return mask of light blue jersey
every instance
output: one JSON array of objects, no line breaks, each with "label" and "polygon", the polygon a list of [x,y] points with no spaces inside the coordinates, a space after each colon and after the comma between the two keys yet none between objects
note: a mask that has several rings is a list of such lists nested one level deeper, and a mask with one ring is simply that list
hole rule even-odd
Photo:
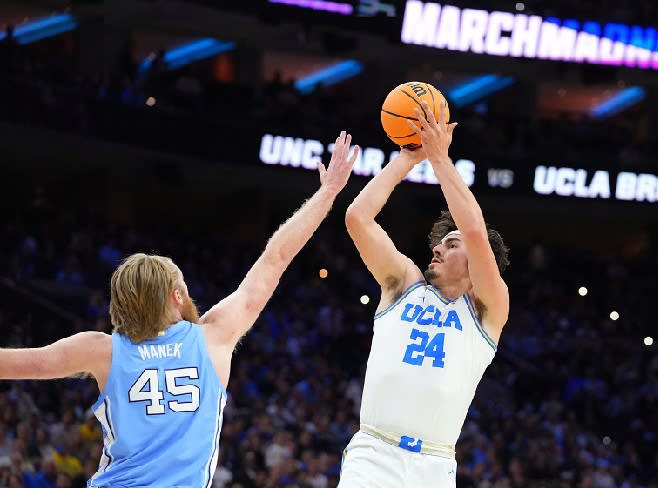
[{"label": "light blue jersey", "polygon": [[158,338],[135,344],[122,334],[112,333],[112,363],[104,390],[92,408],[102,426],[104,434],[104,447],[98,471],[88,482],[88,487],[98,488],[167,487],[209,488],[217,464],[220,432],[226,398],[226,393],[212,365],[200,326],[181,320],[166,330]]}]

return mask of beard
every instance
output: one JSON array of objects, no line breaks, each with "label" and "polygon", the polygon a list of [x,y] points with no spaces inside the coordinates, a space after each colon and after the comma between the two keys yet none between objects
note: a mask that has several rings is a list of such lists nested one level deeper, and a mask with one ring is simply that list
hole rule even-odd
[{"label": "beard", "polygon": [[185,295],[183,307],[181,311],[181,315],[182,319],[195,324],[199,324],[200,318],[199,313],[196,305],[189,295]]},{"label": "beard", "polygon": [[439,278],[439,274],[435,271],[428,268],[423,272],[426,283],[430,283],[438,278]]}]

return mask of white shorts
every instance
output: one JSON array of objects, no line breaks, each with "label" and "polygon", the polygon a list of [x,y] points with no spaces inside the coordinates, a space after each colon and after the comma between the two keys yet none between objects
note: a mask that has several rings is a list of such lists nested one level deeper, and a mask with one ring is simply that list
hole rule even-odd
[{"label": "white shorts", "polygon": [[369,434],[357,432],[344,450],[339,484],[337,488],[455,488],[457,465],[455,460],[438,456],[411,452],[383,441]]}]

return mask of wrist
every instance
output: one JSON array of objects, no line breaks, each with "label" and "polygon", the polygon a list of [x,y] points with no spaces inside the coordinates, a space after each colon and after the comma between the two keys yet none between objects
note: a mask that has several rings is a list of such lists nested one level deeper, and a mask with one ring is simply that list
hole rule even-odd
[{"label": "wrist", "polygon": [[452,161],[450,157],[448,155],[444,155],[442,156],[437,156],[429,158],[429,161],[433,167],[434,166],[452,165]]},{"label": "wrist", "polygon": [[402,152],[392,161],[391,161],[394,165],[404,169],[405,173],[411,170],[414,166],[420,162],[420,159],[410,154],[404,153],[406,152]]},{"label": "wrist", "polygon": [[321,195],[325,198],[335,199],[342,189],[335,186],[336,185],[321,184],[320,188],[318,189],[317,193]]}]

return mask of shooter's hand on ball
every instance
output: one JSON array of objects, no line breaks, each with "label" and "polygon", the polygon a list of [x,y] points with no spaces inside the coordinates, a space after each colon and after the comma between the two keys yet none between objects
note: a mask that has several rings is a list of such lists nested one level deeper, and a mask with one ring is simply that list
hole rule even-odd
[{"label": "shooter's hand on ball", "polygon": [[421,145],[413,149],[405,147],[401,147],[400,156],[404,157],[415,165],[419,163],[427,158],[425,150]]},{"label": "shooter's hand on ball", "polygon": [[428,159],[433,160],[437,162],[448,157],[448,149],[452,141],[452,134],[457,123],[445,124],[445,104],[441,103],[439,121],[436,120],[426,101],[422,101],[423,115],[418,108],[414,109],[415,114],[421,124],[420,128],[408,119],[407,123],[412,130],[420,136],[421,140],[422,146]]}]

